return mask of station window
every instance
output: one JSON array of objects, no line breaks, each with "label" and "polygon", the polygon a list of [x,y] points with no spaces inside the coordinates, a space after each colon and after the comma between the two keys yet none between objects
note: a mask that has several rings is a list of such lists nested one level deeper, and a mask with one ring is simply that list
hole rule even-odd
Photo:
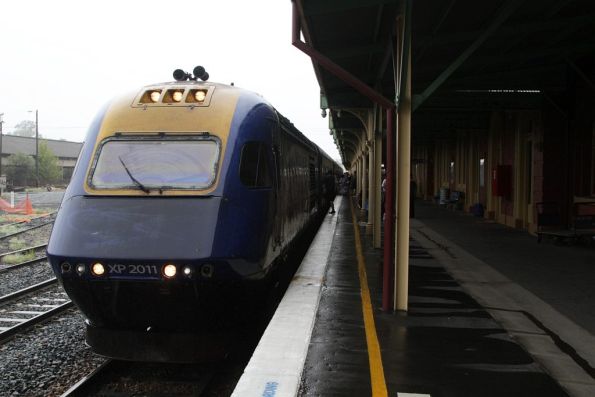
[{"label": "station window", "polygon": [[242,148],[240,164],[240,179],[243,184],[249,187],[271,187],[271,179],[269,169],[267,162],[267,152],[265,144],[261,142],[248,142]]}]

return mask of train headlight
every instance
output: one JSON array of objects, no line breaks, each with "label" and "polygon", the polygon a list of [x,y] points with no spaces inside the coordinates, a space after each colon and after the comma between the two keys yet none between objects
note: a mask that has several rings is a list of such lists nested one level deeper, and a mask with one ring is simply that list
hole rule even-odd
[{"label": "train headlight", "polygon": [[91,268],[91,272],[96,276],[100,276],[104,274],[105,272],[105,267],[100,263],[94,263]]},{"label": "train headlight", "polygon": [[152,91],[149,96],[150,100],[154,103],[158,102],[161,95],[161,92],[159,91]]},{"label": "train headlight", "polygon": [[61,269],[62,273],[69,273],[71,270],[71,266],[69,262],[65,262],[61,263]]},{"label": "train headlight", "polygon": [[213,276],[214,268],[212,264],[204,264],[203,266],[202,264],[200,271],[202,276],[206,278],[210,278]]},{"label": "train headlight", "polygon": [[76,270],[79,275],[80,275],[84,274],[86,270],[86,266],[83,264],[79,264],[76,266]]},{"label": "train headlight", "polygon": [[202,90],[199,90],[195,92],[194,96],[197,102],[204,102],[204,101],[206,98],[206,92]]},{"label": "train headlight", "polygon": [[172,100],[175,102],[179,102],[181,101],[183,96],[183,92],[181,91],[174,91],[172,94]]},{"label": "train headlight", "polygon": [[171,278],[175,276],[177,272],[177,270],[176,266],[171,264],[168,264],[163,267],[163,275],[167,278]]},{"label": "train headlight", "polygon": [[190,277],[192,275],[192,271],[191,267],[187,266],[184,266],[183,268],[183,272],[185,276]]}]

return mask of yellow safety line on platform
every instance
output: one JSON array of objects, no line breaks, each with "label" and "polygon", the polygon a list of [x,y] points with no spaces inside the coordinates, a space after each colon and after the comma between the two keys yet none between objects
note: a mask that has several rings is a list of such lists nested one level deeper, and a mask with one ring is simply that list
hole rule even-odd
[{"label": "yellow safety line on platform", "polygon": [[385,379],[379,343],[376,331],[366,271],[365,260],[363,254],[359,229],[352,202],[349,199],[354,228],[356,252],[358,263],[358,268],[361,291],[362,305],[368,353],[373,397],[384,397],[388,395]]}]

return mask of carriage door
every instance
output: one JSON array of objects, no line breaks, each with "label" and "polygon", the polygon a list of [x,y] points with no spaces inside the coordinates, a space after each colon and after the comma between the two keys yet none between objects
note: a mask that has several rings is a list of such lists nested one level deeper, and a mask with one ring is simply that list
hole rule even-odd
[{"label": "carriage door", "polygon": [[272,163],[274,179],[273,184],[274,197],[273,200],[274,203],[272,207],[274,207],[272,212],[273,220],[273,228],[272,232],[275,250],[279,247],[283,247],[283,224],[285,217],[284,199],[282,200],[283,195],[281,193],[283,188],[281,174],[282,165],[281,152],[280,131],[278,123],[276,121],[271,125],[272,145]]},{"label": "carriage door", "polygon": [[316,157],[310,153],[309,158],[308,166],[309,178],[309,206],[308,210],[310,214],[316,211],[319,207],[317,200],[320,196],[319,191],[319,184],[317,178],[317,164]]}]

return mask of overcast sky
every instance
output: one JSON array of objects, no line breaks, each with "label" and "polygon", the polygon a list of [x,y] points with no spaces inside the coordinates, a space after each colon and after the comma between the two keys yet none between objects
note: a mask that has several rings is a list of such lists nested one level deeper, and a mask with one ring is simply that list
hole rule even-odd
[{"label": "overcast sky", "polygon": [[205,66],[212,82],[231,83],[261,94],[299,129],[337,160],[339,156],[328,129],[328,120],[320,116],[319,89],[310,59],[291,45],[291,0],[250,0],[140,1],[136,0],[95,2],[56,0],[15,0],[2,2],[0,9],[0,113],[4,113],[4,133],[11,132],[13,127],[22,120],[35,120],[35,115],[26,111],[39,109],[39,133],[48,138],[83,141],[87,127],[101,106],[115,96],[149,84],[173,80],[172,71],[180,67],[190,72],[196,64]]}]

